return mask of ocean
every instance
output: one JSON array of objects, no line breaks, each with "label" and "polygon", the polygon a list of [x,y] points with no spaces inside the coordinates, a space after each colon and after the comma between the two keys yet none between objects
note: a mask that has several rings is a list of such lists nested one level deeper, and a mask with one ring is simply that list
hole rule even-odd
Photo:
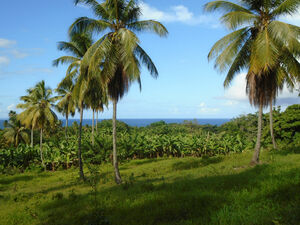
[{"label": "ocean", "polygon": [[[185,121],[194,121],[194,119],[117,119],[121,121],[122,121],[131,126],[142,127],[149,125],[152,123],[161,121],[165,121],[167,123],[176,123],[180,124],[184,122]],[[227,119],[221,118],[219,119],[197,119],[198,124],[204,125],[206,124],[215,125],[219,126],[225,123],[230,121],[232,119]],[[87,125],[92,125],[92,119],[84,119],[83,121],[83,125],[89,124]],[[70,127],[72,123],[76,121],[78,123],[79,123],[79,119],[69,119],[69,125]],[[0,120],[0,129],[3,129],[3,124],[5,120]],[[63,126],[65,125],[65,120],[63,119],[62,118]],[[102,121],[99,118],[98,122]]]}]

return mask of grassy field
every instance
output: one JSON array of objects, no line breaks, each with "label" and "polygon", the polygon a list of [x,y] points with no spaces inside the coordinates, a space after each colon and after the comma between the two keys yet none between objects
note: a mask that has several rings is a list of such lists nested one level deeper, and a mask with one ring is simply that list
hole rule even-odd
[{"label": "grassy field", "polygon": [[254,167],[248,165],[251,158],[251,151],[246,153],[230,155],[225,157],[168,159],[146,160],[135,160],[121,165],[121,173],[125,182],[119,186],[115,185],[111,165],[103,165],[98,167],[100,174],[99,183],[95,189],[92,184],[95,176],[88,175],[90,182],[83,183],[77,180],[77,170],[71,169],[67,171],[49,172],[31,172],[10,176],[0,175],[0,225],[7,225],[73,225],[89,224],[93,225],[102,224],[130,225],[159,224],[176,224],[180,225],[189,224],[235,224],[239,225],[244,224],[289,224],[293,225],[300,224],[300,154],[281,152],[262,152],[262,165]]}]

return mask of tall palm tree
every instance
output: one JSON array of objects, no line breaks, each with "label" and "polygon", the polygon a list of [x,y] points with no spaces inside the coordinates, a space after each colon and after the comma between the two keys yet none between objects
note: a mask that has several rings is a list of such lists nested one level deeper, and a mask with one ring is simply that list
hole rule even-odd
[{"label": "tall palm tree", "polygon": [[28,143],[29,141],[29,136],[26,129],[17,118],[17,116],[16,112],[12,111],[10,111],[9,114],[9,120],[4,122],[4,133],[3,135],[9,144],[11,144],[16,147],[18,146],[20,142]]},{"label": "tall palm tree", "polygon": [[70,35],[70,42],[58,42],[58,49],[66,52],[70,54],[69,56],[63,56],[53,61],[53,66],[57,66],[60,64],[65,64],[69,65],[67,70],[65,79],[61,82],[64,83],[70,80],[74,80],[74,86],[72,90],[72,97],[74,100],[76,105],[80,112],[80,120],[78,140],[78,153],[79,169],[80,177],[84,180],[83,164],[82,159],[81,148],[82,126],[83,115],[83,111],[86,106],[84,99],[86,94],[88,83],[86,77],[87,71],[81,71],[80,69],[84,55],[87,53],[88,49],[92,46],[93,42],[91,33],[85,32],[81,32],[83,33],[78,33]]},{"label": "tall palm tree", "polygon": [[136,80],[141,85],[140,74],[140,65],[143,63],[154,77],[158,77],[158,72],[154,64],[151,59],[139,44],[140,42],[135,32],[151,31],[161,36],[166,36],[168,32],[166,28],[159,22],[152,20],[139,21],[139,17],[141,12],[136,0],[107,0],[100,3],[95,0],[74,0],[75,4],[82,3],[90,7],[97,18],[80,17],[70,26],[69,33],[75,33],[85,31],[93,31],[103,35],[88,51],[82,62],[81,71],[88,71],[89,76],[97,75],[101,74],[101,82],[107,89],[108,95],[113,103],[113,162],[115,173],[115,180],[118,185],[122,182],[118,167],[117,150],[116,121],[117,103],[128,91],[130,84]]},{"label": "tall palm tree", "polygon": [[56,92],[60,95],[60,99],[58,103],[57,104],[58,111],[62,113],[66,118],[65,135],[66,139],[67,137],[68,123],[69,115],[71,115],[73,117],[75,114],[76,106],[75,101],[72,95],[72,91],[74,87],[73,80],[71,79],[64,79],[64,81],[59,84],[56,90]]},{"label": "tall palm tree", "polygon": [[212,48],[208,56],[209,59],[215,58],[215,67],[222,72],[228,70],[224,84],[225,88],[229,86],[235,75],[244,70],[248,71],[246,76],[247,86],[246,90],[251,104],[259,107],[258,126],[257,140],[254,154],[251,163],[255,164],[259,163],[262,116],[263,107],[269,105],[271,101],[275,100],[279,89],[281,80],[286,79],[293,81],[299,79],[300,65],[296,58],[300,56],[300,44],[298,40],[300,36],[300,27],[276,20],[281,16],[296,13],[300,4],[299,0],[267,0],[263,1],[259,0],[240,0],[238,4],[228,1],[215,1],[207,3],[204,8],[208,11],[220,11],[224,13],[220,20],[233,32],[220,39]]},{"label": "tall palm tree", "polygon": [[57,121],[57,117],[54,111],[51,109],[55,107],[55,103],[59,97],[52,97],[52,90],[48,87],[45,86],[45,81],[40,81],[42,82],[37,83],[33,89],[32,88],[31,97],[33,99],[35,99],[35,101],[28,103],[23,104],[19,104],[19,108],[27,108],[23,112],[18,115],[18,119],[26,126],[31,126],[40,129],[40,155],[42,164],[45,169],[42,146],[43,140],[43,132],[46,127],[51,127],[55,126]]}]

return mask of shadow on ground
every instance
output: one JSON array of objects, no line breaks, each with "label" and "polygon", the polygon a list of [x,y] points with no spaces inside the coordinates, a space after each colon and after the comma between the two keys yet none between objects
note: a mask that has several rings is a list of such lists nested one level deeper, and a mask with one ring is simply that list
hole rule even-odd
[{"label": "shadow on ground", "polygon": [[[265,186],[266,183],[294,177],[300,174],[300,168],[275,175],[271,166],[264,164],[248,169],[236,174],[212,176],[195,179],[187,177],[170,182],[162,180],[159,184],[153,184],[159,179],[147,180],[137,180],[127,186],[121,185],[99,191],[97,197],[99,201],[93,201],[93,194],[78,195],[56,199],[41,206],[44,215],[40,219],[40,225],[53,224],[51,225],[88,224],[99,225],[104,224],[131,225],[140,224],[144,225],[181,224],[287,224],[295,224],[299,223],[300,207],[300,199],[299,195],[300,181],[296,183],[289,183],[279,186]],[[95,222],[89,222],[94,219],[95,202],[99,204],[98,211],[106,215]],[[175,169],[186,169],[185,164],[178,164]],[[209,162],[200,160],[200,166]],[[220,159],[216,159],[208,163],[215,163]]]},{"label": "shadow on ground", "polygon": [[191,158],[187,161],[180,161],[173,164],[172,167],[173,170],[187,170],[201,167],[206,166],[211,164],[215,164],[223,161],[224,157],[218,156],[214,157],[209,157],[205,158],[203,156],[201,159],[195,158]]},{"label": "shadow on ground", "polygon": [[51,176],[44,173],[40,173],[42,174],[26,175],[10,176],[0,178],[0,184],[4,185],[8,185],[14,183],[14,184],[21,181],[28,181],[38,178]]}]

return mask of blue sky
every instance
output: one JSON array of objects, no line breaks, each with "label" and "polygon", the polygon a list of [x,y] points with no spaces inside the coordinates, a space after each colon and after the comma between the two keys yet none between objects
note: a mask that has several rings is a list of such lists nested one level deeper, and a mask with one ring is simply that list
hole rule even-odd
[{"label": "blue sky", "polygon": [[[161,38],[149,33],[139,35],[143,47],[154,61],[159,71],[158,79],[153,79],[145,69],[142,73],[142,89],[141,93],[137,84],[132,85],[128,94],[118,103],[118,118],[232,118],[245,113],[255,112],[255,108],[251,107],[245,94],[245,85],[244,74],[238,75],[229,89],[224,90],[223,85],[225,74],[218,73],[213,67],[213,62],[207,62],[207,55],[213,44],[228,32],[218,21],[218,15],[203,13],[202,6],[208,1],[190,0],[144,0],[141,4],[144,19],[156,19],[162,22],[169,31],[169,37]],[[45,80],[47,85],[53,89],[64,76],[66,67],[52,68],[52,60],[64,54],[56,49],[57,41],[66,41],[68,27],[77,17],[84,16],[92,17],[90,10],[84,6],[74,6],[73,0],[11,0],[1,2],[0,16],[0,118],[7,118],[8,110],[15,110],[15,106],[20,102],[19,97],[25,94],[25,90],[33,86],[41,80]],[[276,104],[285,107],[290,104],[300,103],[296,92],[290,93],[286,88],[280,96]],[[281,19],[300,26],[300,12],[294,16]],[[99,117],[110,118],[112,114],[111,106]],[[91,118],[91,112],[85,112],[85,118]],[[78,118],[78,114],[74,117]]]}]

